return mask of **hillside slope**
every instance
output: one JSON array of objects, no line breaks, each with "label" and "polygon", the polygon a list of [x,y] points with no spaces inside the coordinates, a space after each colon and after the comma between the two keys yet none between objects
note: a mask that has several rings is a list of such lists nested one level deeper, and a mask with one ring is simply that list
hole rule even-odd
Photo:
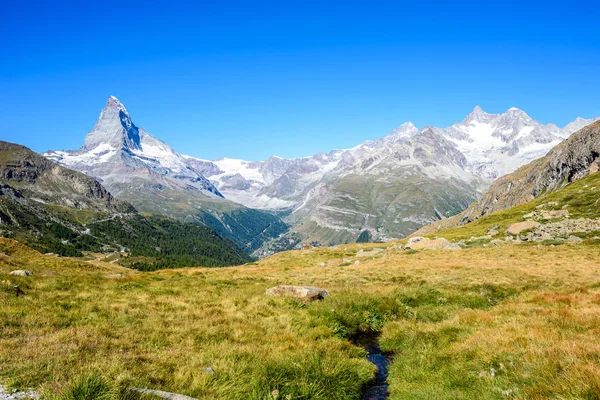
[{"label": "hillside slope", "polygon": [[552,192],[599,170],[600,144],[600,120],[583,128],[553,148],[547,155],[524,166],[515,171],[496,180],[486,192],[463,212],[451,218],[436,222],[417,231],[414,235],[429,234],[439,230],[466,224],[490,213],[523,204],[545,193]]},{"label": "hillside slope", "polygon": [[234,243],[221,237],[211,228],[155,217],[143,217],[128,203],[115,199],[100,183],[84,174],[64,168],[22,146],[0,141],[0,234],[6,237],[13,237],[41,251],[71,256],[81,256],[82,252],[115,253],[126,252],[130,257],[119,256],[121,261],[135,267],[144,269],[167,268],[196,265],[217,266],[240,264],[250,260]]},{"label": "hillside slope", "polygon": [[[600,173],[596,172],[556,190],[547,192],[532,200],[506,209],[493,212],[466,224],[439,230],[428,234],[446,238],[450,240],[476,241],[480,243],[493,242],[498,245],[497,239],[533,242],[541,242],[548,241],[548,244],[556,244],[573,236],[584,238],[600,236]],[[517,234],[511,234],[506,230],[513,225],[522,222],[528,223],[525,230]]]}]

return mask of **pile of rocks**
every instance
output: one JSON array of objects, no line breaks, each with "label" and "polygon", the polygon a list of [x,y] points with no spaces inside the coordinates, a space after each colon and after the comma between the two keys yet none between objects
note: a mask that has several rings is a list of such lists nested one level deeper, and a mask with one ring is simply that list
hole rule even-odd
[{"label": "pile of rocks", "polygon": [[576,242],[581,240],[573,235],[575,233],[589,233],[597,231],[600,231],[600,220],[582,218],[580,219],[567,219],[546,224],[539,224],[531,231],[524,235],[517,236],[520,241],[533,241],[538,242],[546,240],[559,240],[562,238],[568,238],[570,242]]}]

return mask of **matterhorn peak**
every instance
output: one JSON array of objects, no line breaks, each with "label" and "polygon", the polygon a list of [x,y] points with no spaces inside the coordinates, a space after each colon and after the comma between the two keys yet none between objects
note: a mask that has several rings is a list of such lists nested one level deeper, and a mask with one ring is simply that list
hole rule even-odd
[{"label": "matterhorn peak", "polygon": [[101,145],[109,145],[115,149],[120,148],[141,149],[140,138],[138,128],[134,125],[126,108],[115,96],[110,96],[107,101],[93,129],[87,134],[84,144],[84,148],[88,150],[94,149]]}]

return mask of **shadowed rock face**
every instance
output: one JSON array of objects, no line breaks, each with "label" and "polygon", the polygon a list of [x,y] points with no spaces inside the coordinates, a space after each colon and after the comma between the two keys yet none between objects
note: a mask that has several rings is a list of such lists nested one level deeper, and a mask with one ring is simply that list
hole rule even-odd
[{"label": "shadowed rock face", "polygon": [[487,192],[475,203],[466,210],[461,219],[461,223],[469,222],[492,212],[505,209],[527,202],[547,192],[557,190],[598,170],[600,153],[600,120],[582,129],[551,150],[546,156],[531,163],[495,181]]},{"label": "shadowed rock face", "polygon": [[[64,168],[20,145],[0,141],[0,181],[12,188],[17,189],[20,195],[30,198],[34,198],[46,203],[54,204],[96,211],[133,212],[133,207],[116,199],[96,180],[81,173]],[[15,192],[6,188],[7,192]]]},{"label": "shadowed rock face", "polygon": [[132,122],[128,112],[123,104],[115,97],[112,96],[107,101],[105,108],[102,111],[92,131],[89,132],[85,139],[84,146],[85,149],[92,150],[103,144],[109,144],[115,148],[125,147],[131,149],[140,150],[142,149],[139,130]]}]

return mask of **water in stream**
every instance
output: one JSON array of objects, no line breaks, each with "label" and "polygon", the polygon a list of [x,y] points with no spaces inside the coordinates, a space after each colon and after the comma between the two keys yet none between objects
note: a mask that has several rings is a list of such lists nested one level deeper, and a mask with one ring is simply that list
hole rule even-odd
[{"label": "water in stream", "polygon": [[364,348],[367,352],[367,360],[374,364],[378,370],[375,378],[364,387],[362,398],[364,400],[383,400],[388,398],[388,385],[387,381],[388,373],[388,366],[390,359],[390,357],[382,352],[379,345],[379,333],[373,332],[361,333],[352,338],[353,343]]}]

